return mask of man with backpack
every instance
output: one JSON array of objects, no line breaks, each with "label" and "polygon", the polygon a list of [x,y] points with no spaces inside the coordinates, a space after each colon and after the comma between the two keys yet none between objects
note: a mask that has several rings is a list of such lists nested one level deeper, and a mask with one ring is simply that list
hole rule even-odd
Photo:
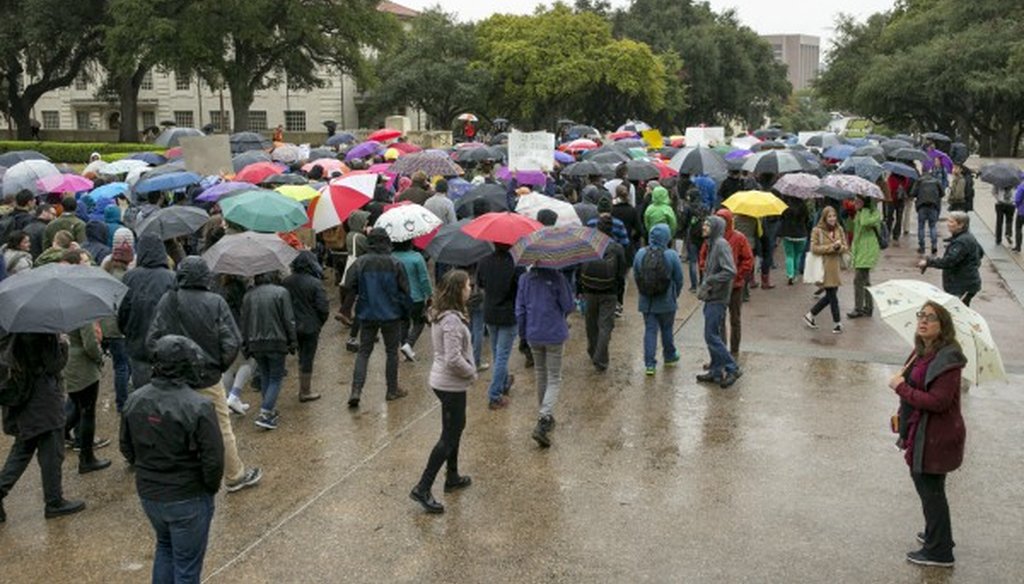
[{"label": "man with backpack", "polygon": [[[583,296],[586,307],[585,316],[588,355],[597,371],[604,372],[608,366],[608,347],[615,320],[618,290],[627,270],[625,251],[622,245],[613,240],[608,246],[602,259],[596,260],[583,264],[577,282],[579,291]],[[612,217],[603,215],[597,222],[597,230],[611,237],[613,230]]]},{"label": "man with backpack", "polygon": [[673,327],[678,297],[684,285],[682,264],[677,252],[668,248],[672,232],[666,223],[653,224],[649,234],[649,245],[641,249],[634,258],[633,271],[639,294],[639,310],[644,316],[644,358],[646,375],[651,376],[655,374],[657,362],[656,356],[657,336],[661,331],[664,361],[668,367],[678,362],[680,358],[673,341]]}]

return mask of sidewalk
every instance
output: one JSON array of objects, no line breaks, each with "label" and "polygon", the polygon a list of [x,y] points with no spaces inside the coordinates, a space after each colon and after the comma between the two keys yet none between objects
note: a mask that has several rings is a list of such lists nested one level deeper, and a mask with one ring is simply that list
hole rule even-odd
[{"label": "sidewalk", "polygon": [[995,218],[994,199],[992,195],[990,186],[984,183],[976,182],[976,194],[971,229],[978,241],[983,247],[988,258],[1005,283],[1008,290],[1017,302],[1024,304],[1024,255],[1013,251],[1007,247],[996,245],[994,236]]}]

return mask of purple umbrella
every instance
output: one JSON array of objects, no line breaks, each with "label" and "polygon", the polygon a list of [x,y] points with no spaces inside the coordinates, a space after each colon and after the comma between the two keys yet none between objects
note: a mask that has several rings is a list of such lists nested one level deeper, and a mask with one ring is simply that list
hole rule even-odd
[{"label": "purple umbrella", "polygon": [[214,185],[202,192],[196,199],[197,201],[210,202],[215,202],[231,193],[253,188],[253,184],[242,182],[225,182]]},{"label": "purple umbrella", "polygon": [[539,186],[543,186],[547,184],[547,175],[541,171],[524,170],[513,172],[508,167],[502,166],[496,170],[495,176],[500,180],[507,182],[514,178],[519,185]]},{"label": "purple umbrella", "polygon": [[723,157],[727,160],[736,160],[745,158],[754,154],[753,151],[746,149],[739,149],[728,153]]},{"label": "purple umbrella", "polygon": [[562,164],[570,164],[576,161],[574,157],[568,153],[555,150],[554,157],[556,161]]},{"label": "purple umbrella", "polygon": [[361,143],[349,150],[345,157],[346,161],[357,159],[364,158],[378,154],[381,148],[381,143],[372,140]]},{"label": "purple umbrella", "polygon": [[928,160],[922,162],[925,172],[930,172],[934,167],[937,161],[941,164],[947,173],[952,173],[953,163],[948,155],[941,151],[932,147],[927,150]]}]

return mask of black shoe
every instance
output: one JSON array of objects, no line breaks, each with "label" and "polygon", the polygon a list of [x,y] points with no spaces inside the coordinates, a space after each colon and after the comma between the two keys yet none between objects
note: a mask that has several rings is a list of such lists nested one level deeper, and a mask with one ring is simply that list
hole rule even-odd
[{"label": "black shoe", "polygon": [[932,247],[931,251],[931,255],[934,256],[938,255],[938,250],[936,247]]},{"label": "black shoe", "polygon": [[455,475],[457,476],[447,478],[444,485],[444,492],[447,493],[466,488],[472,484],[471,476],[465,475]]},{"label": "black shoe", "polygon": [[908,562],[923,566],[935,567],[952,568],[955,564],[955,559],[951,556],[947,559],[938,559],[928,556],[924,549],[907,553],[906,558]]},{"label": "black shoe", "polygon": [[91,460],[85,461],[80,461],[78,473],[82,475],[105,469],[111,466],[112,462],[106,459],[100,459],[92,458]]},{"label": "black shoe", "polygon": [[407,396],[408,392],[405,390],[400,388],[396,388],[393,392],[387,392],[385,397],[387,401],[391,401],[399,399]]},{"label": "black shoe", "polygon": [[549,418],[540,418],[532,434],[532,438],[543,448],[548,448],[551,444],[548,434],[550,427],[554,425],[545,421]]},{"label": "black shoe", "polygon": [[919,247],[917,251],[917,254],[920,255],[924,255],[925,251],[926,250],[922,247]]},{"label": "black shoe", "polygon": [[421,505],[427,513],[436,514],[440,514],[444,512],[444,506],[435,500],[429,490],[425,491],[421,491],[418,487],[414,487],[410,492],[410,498],[420,503]]},{"label": "black shoe", "polygon": [[75,501],[63,499],[56,505],[46,504],[44,515],[46,519],[56,518],[62,516],[74,514],[84,510],[86,505],[84,501]]},{"label": "black shoe", "polygon": [[732,386],[743,374],[742,370],[737,369],[733,372],[727,372],[720,382],[720,387],[724,389]]},{"label": "black shoe", "polygon": [[2,499],[0,499],[0,523],[5,523],[6,521],[6,514],[3,505]]},{"label": "black shoe", "polygon": [[349,339],[346,343],[346,351],[353,353],[358,353],[360,346],[358,341],[354,339]]},{"label": "black shoe", "polygon": [[855,310],[848,313],[847,312],[847,317],[850,319],[854,319],[862,317],[867,315],[865,313],[859,310]]},{"label": "black shoe", "polygon": [[361,396],[361,388],[353,388],[349,398],[347,404],[350,409],[355,409],[359,407],[360,400]]},{"label": "black shoe", "polygon": [[717,377],[710,373],[697,374],[696,378],[697,382],[702,383],[711,383],[719,381]]}]

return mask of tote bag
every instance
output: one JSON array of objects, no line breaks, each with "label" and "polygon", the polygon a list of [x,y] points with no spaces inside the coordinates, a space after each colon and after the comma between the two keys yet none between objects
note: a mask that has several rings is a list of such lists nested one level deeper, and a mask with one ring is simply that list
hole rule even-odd
[{"label": "tote bag", "polygon": [[821,256],[812,252],[808,252],[806,257],[803,278],[803,282],[807,284],[817,285],[824,280],[825,274],[823,259]]}]

